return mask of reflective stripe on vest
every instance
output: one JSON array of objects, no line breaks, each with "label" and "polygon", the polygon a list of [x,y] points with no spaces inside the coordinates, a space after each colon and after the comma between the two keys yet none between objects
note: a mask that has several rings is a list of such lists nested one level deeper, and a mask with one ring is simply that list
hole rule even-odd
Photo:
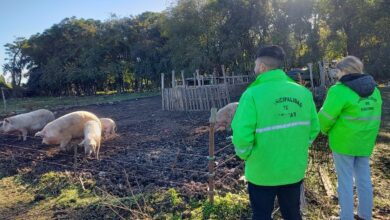
[{"label": "reflective stripe on vest", "polygon": [[261,128],[256,129],[256,133],[263,133],[268,131],[284,129],[299,126],[310,126],[310,121],[301,121],[299,122],[295,122],[284,124],[272,126]]},{"label": "reflective stripe on vest", "polygon": [[241,149],[235,148],[236,153],[238,154],[242,154],[247,153],[247,152],[252,150],[253,147],[251,146],[247,147],[245,147]]},{"label": "reflective stripe on vest", "polygon": [[380,116],[364,117],[357,117],[347,116],[343,116],[341,117],[348,120],[361,121],[372,121],[381,120],[381,117]]},{"label": "reflective stripe on vest", "polygon": [[330,120],[335,121],[335,118],[330,115],[324,111],[323,112],[321,108],[320,113],[322,114],[327,118]]}]

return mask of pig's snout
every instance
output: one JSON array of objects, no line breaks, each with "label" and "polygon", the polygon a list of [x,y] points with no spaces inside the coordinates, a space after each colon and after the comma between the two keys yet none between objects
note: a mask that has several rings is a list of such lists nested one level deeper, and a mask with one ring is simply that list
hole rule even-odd
[{"label": "pig's snout", "polygon": [[36,135],[33,136],[38,137],[43,137],[43,135],[41,131],[34,134]]}]

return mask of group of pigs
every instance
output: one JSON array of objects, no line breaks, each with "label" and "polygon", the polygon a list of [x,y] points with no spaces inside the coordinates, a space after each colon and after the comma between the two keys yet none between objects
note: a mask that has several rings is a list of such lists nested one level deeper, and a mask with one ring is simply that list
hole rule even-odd
[{"label": "group of pigs", "polygon": [[[68,150],[67,147],[72,139],[83,138],[82,142],[79,145],[84,147],[85,154],[88,156],[95,155],[96,159],[99,159],[99,154],[102,137],[107,140],[108,139],[116,136],[116,124],[111,118],[99,118],[93,113],[85,111],[78,111],[70,113],[56,119],[52,111],[44,109],[38,110],[6,118],[0,122],[0,131],[7,133],[16,133],[25,141],[29,132],[36,132],[35,137],[41,137],[43,144],[53,145],[60,144],[60,150]],[[215,128],[217,131],[220,130],[230,129],[230,125],[238,104],[236,101],[235,103],[231,103],[222,108],[217,112]]]},{"label": "group of pigs", "polygon": [[83,138],[82,142],[79,145],[84,147],[85,154],[88,156],[95,155],[96,159],[99,159],[99,152],[102,139],[108,139],[116,136],[116,124],[111,118],[99,118],[93,113],[85,111],[78,111],[70,113],[56,119],[52,111],[44,109],[38,110],[6,118],[0,122],[0,131],[8,134],[17,133],[25,142],[29,132],[34,132],[39,131],[34,135],[37,137],[42,137],[42,144],[54,145],[59,144],[61,150],[67,150],[67,147],[72,139]]}]

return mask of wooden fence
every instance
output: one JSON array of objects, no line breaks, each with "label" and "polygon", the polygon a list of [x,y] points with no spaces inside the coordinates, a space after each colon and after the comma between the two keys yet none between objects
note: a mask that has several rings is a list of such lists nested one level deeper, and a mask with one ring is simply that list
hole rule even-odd
[{"label": "wooden fence", "polygon": [[209,111],[213,108],[221,108],[231,102],[238,101],[241,95],[250,83],[254,80],[254,76],[250,75],[234,75],[228,76],[226,75],[224,66],[222,66],[223,77],[217,77],[215,74],[206,76],[200,75],[197,69],[192,78],[184,78],[184,71],[181,71],[181,77],[176,79],[175,71],[172,71],[171,88],[165,88],[165,76],[163,72],[161,75],[162,109],[170,111]]},{"label": "wooden fence", "polygon": [[184,87],[166,88],[162,90],[162,106],[163,110],[176,111],[208,111],[213,107],[217,108],[221,108],[227,104],[231,102],[227,87],[223,85],[210,85],[195,87]]}]

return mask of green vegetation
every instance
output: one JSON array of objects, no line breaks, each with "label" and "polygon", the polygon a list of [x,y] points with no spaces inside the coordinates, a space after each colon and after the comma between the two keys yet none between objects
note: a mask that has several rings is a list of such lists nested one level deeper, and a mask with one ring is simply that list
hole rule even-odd
[{"label": "green vegetation", "polygon": [[43,97],[21,98],[12,98],[7,101],[7,112],[4,112],[3,105],[0,101],[0,116],[9,112],[17,112],[17,113],[29,111],[34,110],[41,108],[46,108],[50,109],[62,107],[77,106],[84,106],[93,104],[97,104],[110,103],[128,100],[146,97],[155,96],[159,94],[158,92],[147,92],[143,93],[128,93],[105,95],[86,96],[70,97],[69,96],[63,97]]},{"label": "green vegetation", "polygon": [[[216,196],[214,204],[212,204],[208,201],[204,202],[200,208],[202,212],[202,219],[236,219],[249,218],[251,215],[251,211],[249,207],[249,199],[247,194],[236,194],[228,193],[224,196]],[[192,212],[197,213],[197,209]]]},{"label": "green vegetation", "polygon": [[384,0],[249,0],[179,0],[176,4],[161,13],[146,12],[137,16],[119,18],[114,16],[105,21],[80,19],[73,17],[65,19],[42,32],[31,36],[27,39],[19,38],[5,45],[8,58],[3,70],[12,74],[12,88],[21,87],[22,70],[26,67],[29,78],[25,92],[30,95],[92,95],[100,91],[114,90],[121,92],[128,90],[138,91],[159,87],[160,73],[170,73],[172,69],[185,71],[187,76],[191,76],[195,69],[200,69],[201,73],[211,74],[214,70],[221,74],[220,64],[224,64],[230,72],[247,73],[253,70],[253,61],[257,48],[266,44],[280,44],[287,52],[286,68],[302,66],[309,62],[315,62],[324,58],[331,60],[350,54],[360,57],[366,65],[366,71],[381,80],[389,79],[388,71],[390,52],[390,5]]}]

